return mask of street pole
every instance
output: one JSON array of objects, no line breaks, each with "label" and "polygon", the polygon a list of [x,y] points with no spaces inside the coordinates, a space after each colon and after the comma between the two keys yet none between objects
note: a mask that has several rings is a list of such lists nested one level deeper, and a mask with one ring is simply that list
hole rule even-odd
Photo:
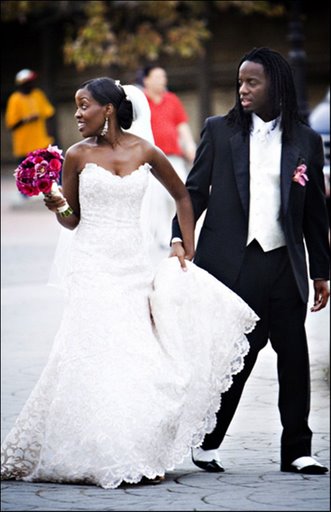
[{"label": "street pole", "polygon": [[303,45],[304,38],[303,29],[303,25],[301,17],[302,12],[301,11],[302,2],[299,0],[292,0],[290,3],[290,17],[288,27],[288,38],[290,45],[290,50],[288,54],[289,61],[292,68],[297,95],[299,111],[300,116],[307,122],[309,115],[309,110],[306,93],[306,54]]},{"label": "street pole", "polygon": [[[202,127],[206,118],[212,114],[212,71],[211,48],[211,41],[207,40],[204,45],[204,52],[197,64],[197,81],[199,94],[200,112],[200,126]],[[203,5],[204,9],[204,13],[203,17],[207,28],[210,28],[210,24],[212,13],[212,3],[209,1],[205,1]]]}]

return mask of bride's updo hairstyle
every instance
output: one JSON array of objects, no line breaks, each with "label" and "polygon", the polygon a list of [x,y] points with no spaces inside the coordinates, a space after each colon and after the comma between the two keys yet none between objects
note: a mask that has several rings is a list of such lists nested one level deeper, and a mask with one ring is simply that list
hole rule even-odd
[{"label": "bride's updo hairstyle", "polygon": [[91,94],[94,99],[101,105],[105,105],[111,103],[116,109],[118,124],[124,129],[130,129],[133,119],[133,109],[131,101],[127,97],[123,88],[119,82],[107,77],[99,77],[101,78],[92,79],[83,83],[79,88],[86,88]]}]

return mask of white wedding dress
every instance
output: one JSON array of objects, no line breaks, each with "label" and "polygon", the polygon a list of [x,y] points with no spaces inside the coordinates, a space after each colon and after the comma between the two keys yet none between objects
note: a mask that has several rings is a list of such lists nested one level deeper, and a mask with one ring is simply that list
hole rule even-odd
[{"label": "white wedding dress", "polygon": [[231,386],[232,376],[241,370],[249,347],[245,334],[253,329],[258,317],[240,298],[208,273],[188,261],[188,272],[182,272],[177,258],[169,258],[161,262],[155,276],[145,250],[139,218],[141,205],[150,172],[149,164],[141,165],[137,170],[122,178],[95,164],[86,164],[80,176],[81,221],[75,232],[70,255],[67,283],[69,292],[68,303],[46,367],[2,446],[2,479],[96,484],[104,488],[115,488],[123,482],[136,483],[144,476],[152,478],[172,469],[188,455],[191,447],[200,445],[205,434],[215,427],[215,414],[220,404],[220,395]]}]

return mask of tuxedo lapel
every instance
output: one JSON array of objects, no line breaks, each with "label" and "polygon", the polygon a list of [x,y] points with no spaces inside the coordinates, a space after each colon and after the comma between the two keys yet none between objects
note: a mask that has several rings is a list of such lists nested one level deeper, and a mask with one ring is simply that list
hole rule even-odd
[{"label": "tuxedo lapel", "polygon": [[249,137],[244,141],[241,133],[239,132],[230,139],[232,154],[233,166],[238,190],[242,205],[246,216],[248,216],[249,198]]},{"label": "tuxedo lapel", "polygon": [[300,155],[300,151],[298,147],[292,144],[291,146],[288,142],[284,142],[282,147],[281,166],[281,199],[283,214],[285,216],[287,211],[288,205],[290,188],[291,188],[293,174],[297,166]]}]

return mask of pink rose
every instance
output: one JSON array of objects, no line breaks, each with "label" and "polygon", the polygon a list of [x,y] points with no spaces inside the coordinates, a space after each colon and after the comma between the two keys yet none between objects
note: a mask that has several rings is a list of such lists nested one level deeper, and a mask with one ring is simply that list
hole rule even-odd
[{"label": "pink rose", "polygon": [[308,167],[304,164],[300,164],[295,170],[293,174],[292,181],[299,183],[301,186],[305,186],[306,185],[306,181],[310,181],[309,180],[306,174],[307,168]]},{"label": "pink rose", "polygon": [[54,171],[59,172],[61,169],[62,165],[60,161],[60,160],[54,158],[49,161],[49,167],[48,167],[50,171]]},{"label": "pink rose", "polygon": [[19,168],[15,171],[15,177],[20,181],[28,182],[33,180],[35,174],[34,169],[35,168],[29,168],[25,169]]},{"label": "pink rose", "polygon": [[19,191],[25,195],[30,196],[38,195],[39,194],[39,190],[38,190],[33,186],[30,184],[26,184],[21,182],[17,182],[17,187]]},{"label": "pink rose", "polygon": [[39,164],[43,163],[44,161],[47,166],[47,162],[41,155],[39,156],[35,156],[29,161],[33,162],[34,165]]},{"label": "pink rose", "polygon": [[46,177],[42,177],[42,178],[36,180],[36,186],[38,187],[39,191],[45,194],[46,194],[50,193],[52,185],[52,180]]}]

